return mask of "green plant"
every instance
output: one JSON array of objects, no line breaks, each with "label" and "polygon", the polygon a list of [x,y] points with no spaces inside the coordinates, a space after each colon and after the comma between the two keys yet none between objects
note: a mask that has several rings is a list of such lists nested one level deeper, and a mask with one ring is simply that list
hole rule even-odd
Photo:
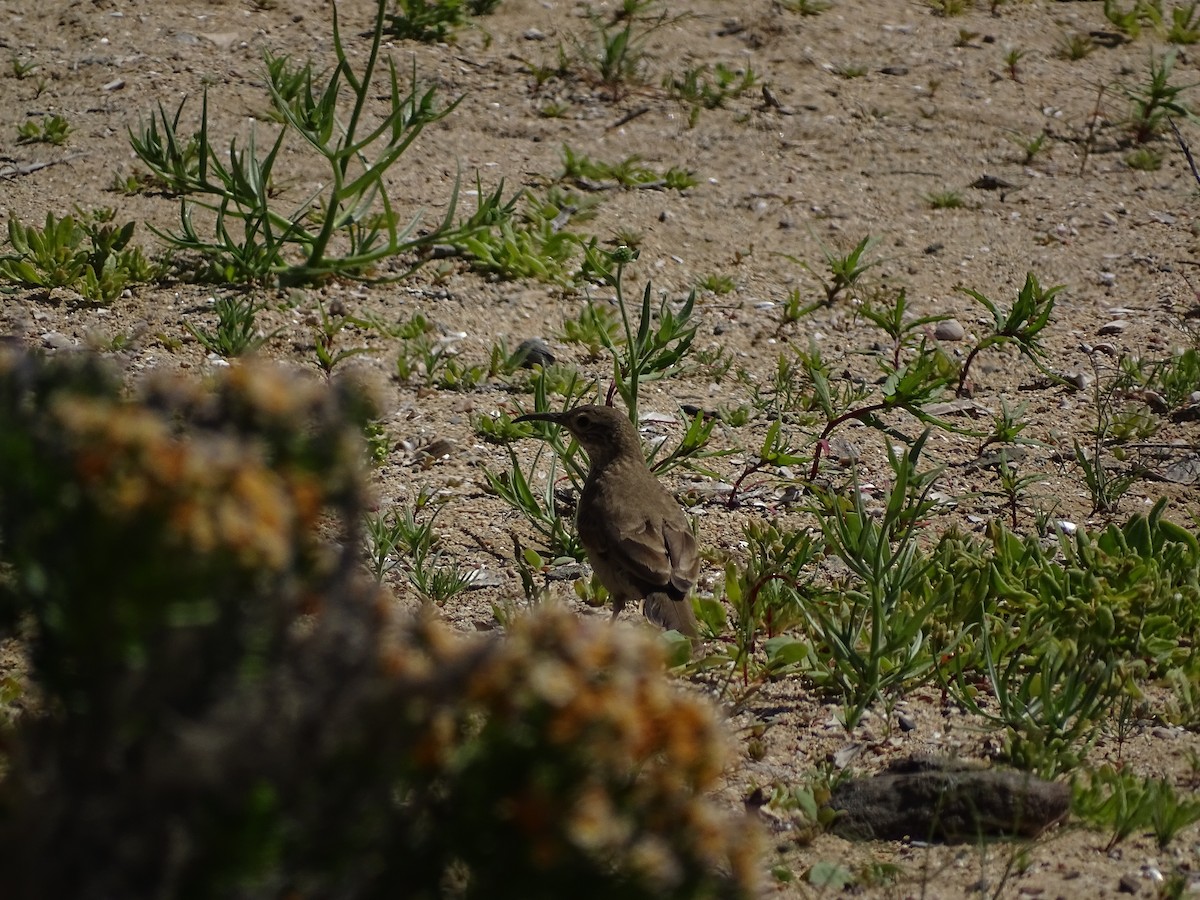
[{"label": "green plant", "polygon": [[1193,393],[1200,384],[1200,350],[1194,347],[1183,350],[1164,360],[1139,365],[1138,380],[1144,388],[1153,394],[1143,394],[1147,402],[1161,412],[1175,411],[1191,401]]},{"label": "green plant", "polygon": [[253,297],[227,295],[217,299],[213,307],[219,319],[215,333],[185,322],[187,329],[206,350],[226,358],[236,357],[256,351],[274,335],[262,334],[256,323],[256,315],[263,308]]},{"label": "green plant", "polygon": [[808,842],[829,829],[837,815],[829,804],[833,787],[837,781],[837,776],[827,771],[822,770],[814,772],[799,783],[791,785],[777,785],[771,791],[766,806],[774,812],[782,814],[798,833],[798,841]]},{"label": "green plant", "polygon": [[1015,529],[1018,525],[1018,510],[1028,488],[1044,479],[1044,474],[1036,471],[1023,475],[1019,474],[1016,464],[1010,461],[1008,450],[1001,449],[995,469],[1001,494],[1004,498],[1009,511],[1011,527]]},{"label": "green plant", "polygon": [[1073,438],[1075,460],[1083,475],[1093,503],[1093,512],[1113,512],[1117,510],[1121,498],[1138,479],[1137,467],[1127,467],[1119,475],[1114,464],[1124,459],[1119,450],[1109,450],[1132,437],[1139,438],[1158,427],[1156,421],[1144,415],[1144,406],[1129,403],[1124,402],[1132,387],[1140,383],[1141,377],[1138,367],[1122,358],[1114,375],[1108,378],[1101,371],[1097,356],[1094,352],[1090,357],[1093,368],[1092,386],[1092,404],[1095,411],[1095,422],[1090,431],[1091,440],[1085,445]]},{"label": "green plant", "polygon": [[525,423],[515,423],[512,415],[502,410],[492,414],[479,414],[472,419],[473,430],[476,435],[491,443],[506,445],[524,437],[529,437],[533,430]]},{"label": "green plant", "polygon": [[816,16],[832,7],[832,0],[779,0],[779,6],[784,10],[804,16]]},{"label": "green plant", "polygon": [[387,512],[371,512],[365,518],[365,533],[368,568],[377,581],[382,581],[386,574],[404,563],[400,555],[427,554],[438,539],[433,527],[437,512],[437,507],[426,522],[417,522],[417,514],[433,503],[433,494],[421,490],[412,505],[405,505],[399,513],[395,508]]},{"label": "green plant", "polygon": [[[934,677],[935,659],[928,638],[935,614],[943,608],[954,586],[938,573],[934,558],[921,552],[918,539],[923,520],[937,508],[929,496],[940,470],[918,472],[917,465],[929,434],[927,429],[903,457],[888,445],[888,457],[895,477],[881,518],[869,513],[863,493],[856,485],[847,500],[825,491],[818,494],[820,520],[827,553],[838,556],[848,569],[847,576],[828,593],[801,605],[813,648],[808,654],[808,674],[817,684],[836,691],[843,700],[842,721],[847,730],[854,727],[871,704],[880,700],[888,707],[907,690]],[[961,639],[961,635],[945,637],[947,647],[954,648]]]},{"label": "green plant", "polygon": [[1158,0],[1135,0],[1132,6],[1127,9],[1120,8],[1117,0],[1104,0],[1103,12],[1106,18],[1116,29],[1132,38],[1137,38],[1140,34],[1143,21],[1149,20],[1152,24],[1155,17],[1161,20],[1161,14],[1152,4]]},{"label": "green plant", "polygon": [[635,250],[639,250],[645,239],[645,232],[628,227],[618,227],[613,232],[612,238],[607,242],[614,246],[627,246]]},{"label": "green plant", "polygon": [[[593,81],[608,91],[613,101],[619,101],[628,89],[643,82],[648,59],[645,44],[652,33],[669,22],[666,11],[644,23],[633,12],[618,16],[614,21],[607,21],[590,8],[588,14],[591,33],[587,38],[573,38],[574,66],[586,78]],[[638,0],[634,12],[639,12],[649,8],[654,1]]]},{"label": "green plant", "polygon": [[1125,87],[1126,95],[1130,102],[1129,126],[1136,143],[1143,144],[1158,136],[1169,116],[1174,115],[1185,118],[1190,115],[1190,110],[1179,99],[1180,95],[1195,85],[1171,85],[1170,79],[1177,53],[1173,50],[1158,59],[1151,55],[1149,66],[1149,80],[1136,88]]},{"label": "green plant", "polygon": [[971,541],[951,541],[945,569],[955,583],[952,620],[968,623],[972,641],[944,660],[937,673],[957,700],[1005,729],[1005,753],[1014,763],[1047,775],[1074,767],[1085,756],[1099,728],[1110,719],[1134,676],[1160,677],[1185,664],[1200,626],[1193,598],[1200,595],[1192,574],[1200,559],[1200,542],[1193,533],[1165,519],[1162,501],[1147,515],[1134,515],[1123,526],[1111,525],[1094,535],[1081,528],[1071,537],[1060,531],[1057,545],[1046,548],[1035,535],[1021,537],[1007,530],[997,519],[988,525],[989,543],[985,548]]},{"label": "green plant", "polygon": [[783,431],[782,417],[776,417],[768,428],[763,442],[756,456],[748,462],[733,482],[727,503],[731,507],[736,505],[742,485],[748,478],[756,473],[769,468],[779,469],[797,465],[806,459],[791,444],[788,437]]},{"label": "green plant", "polygon": [[821,306],[830,306],[841,296],[857,286],[863,275],[868,269],[875,265],[876,261],[864,262],[863,258],[875,243],[869,236],[864,238],[849,252],[840,256],[830,249],[822,247],[828,276],[818,272],[806,262],[788,254],[783,254],[786,259],[798,265],[818,279],[821,283],[825,296],[811,306],[797,311],[796,319]]},{"label": "green plant", "polygon": [[749,65],[740,72],[717,62],[713,68],[705,65],[689,68],[680,76],[667,75],[662,83],[670,97],[678,102],[688,110],[688,128],[694,127],[698,121],[701,111],[722,108],[729,101],[738,97],[758,84],[760,79]]},{"label": "green plant", "polygon": [[603,182],[611,181],[623,187],[645,189],[651,188],[684,190],[695,185],[697,181],[694,174],[673,166],[661,173],[641,165],[641,157],[635,154],[615,164],[599,163],[584,155],[575,153],[569,146],[563,144],[563,159],[564,169],[560,179],[568,180],[594,191]]},{"label": "green plant", "polygon": [[[736,679],[741,682],[737,702],[743,703],[758,692],[768,679],[796,671],[806,654],[804,643],[785,633],[803,621],[800,605],[812,588],[813,574],[812,565],[823,553],[822,539],[803,530],[788,529],[776,523],[749,523],[742,529],[748,548],[747,561],[742,567],[729,560],[725,564],[724,597],[732,611],[732,641],[722,641],[703,664],[707,669],[719,665],[726,667],[726,676],[721,686],[721,697],[727,697]],[[700,598],[697,616],[713,637],[719,637],[727,631],[725,607],[715,600]]]},{"label": "green plant", "polygon": [[[178,193],[163,179],[151,173],[143,171],[135,171],[123,177],[116,173],[108,190],[128,196],[159,193],[165,195],[174,195]],[[195,165],[194,153],[191,165]]]},{"label": "green plant", "polygon": [[733,292],[736,288],[736,283],[731,276],[724,275],[710,274],[697,281],[696,286],[698,289],[708,291],[718,295],[724,295]]},{"label": "green plant", "polygon": [[362,429],[363,437],[366,447],[366,456],[368,464],[373,467],[377,467],[387,461],[392,449],[392,442],[384,424],[378,420],[371,420],[364,423]]},{"label": "green plant", "polygon": [[698,324],[691,321],[696,297],[693,289],[676,310],[672,309],[666,297],[662,298],[655,313],[651,305],[652,285],[648,281],[643,292],[639,315],[635,329],[624,293],[623,275],[626,266],[637,259],[638,252],[622,246],[610,255],[616,270],[607,283],[614,289],[624,340],[619,340],[606,330],[599,331],[597,337],[612,357],[613,367],[613,390],[620,396],[634,424],[639,421],[639,392],[641,384],[679,373],[682,361],[687,354],[695,337]]},{"label": "green plant", "polygon": [[924,198],[931,208],[936,210],[943,209],[955,209],[962,208],[964,204],[963,198],[960,192],[948,189],[943,191],[926,194]]},{"label": "green plant", "polygon": [[39,68],[39,64],[32,60],[23,60],[14,53],[10,57],[10,70],[13,77],[19,80],[22,80],[28,77]]},{"label": "green plant", "polygon": [[993,415],[993,424],[991,433],[986,436],[977,451],[981,455],[987,447],[994,445],[1020,444],[1040,446],[1040,442],[1020,436],[1030,423],[1024,418],[1028,410],[1028,404],[1024,402],[1018,404],[1015,408],[1011,407],[1006,399],[1001,398],[1001,407],[999,412]]},{"label": "green plant", "polygon": [[47,143],[57,146],[64,143],[72,130],[67,120],[61,116],[56,114],[37,120],[29,120],[18,126],[18,143]]},{"label": "green plant", "polygon": [[1143,778],[1127,770],[1118,770],[1106,765],[1073,782],[1073,811],[1087,822],[1110,831],[1111,835],[1105,851],[1110,851],[1135,832],[1148,830],[1153,831],[1160,850],[1166,850],[1181,830],[1200,820],[1200,800],[1186,799],[1165,779]]},{"label": "green plant", "polygon": [[552,63],[539,63],[516,57],[526,71],[534,80],[532,92],[537,95],[547,83],[555,79],[566,79],[570,74],[570,61],[564,48],[559,44],[556,61]]},{"label": "green plant", "polygon": [[1193,2],[1186,6],[1173,6],[1171,10],[1171,23],[1167,31],[1166,38],[1170,43],[1179,44],[1194,44],[1200,41],[1200,3]]},{"label": "green plant", "polygon": [[442,42],[452,39],[455,31],[469,22],[470,17],[492,12],[499,4],[499,0],[395,0],[394,6],[396,11],[387,15],[386,33],[397,38],[428,42]]},{"label": "green plant", "polygon": [[1055,48],[1055,55],[1064,60],[1077,61],[1084,59],[1095,50],[1096,44],[1091,35],[1083,32],[1074,32],[1062,36]]},{"label": "green plant", "polygon": [[945,314],[934,314],[923,316],[912,316],[908,306],[906,290],[902,289],[891,297],[891,303],[880,303],[878,298],[863,304],[858,311],[861,316],[883,331],[890,340],[890,346],[880,347],[888,370],[898,370],[903,364],[905,352],[933,353],[928,350],[924,337],[926,328],[951,317]]},{"label": "green plant", "polygon": [[0,278],[31,287],[49,288],[68,287],[94,303],[112,303],[130,284],[153,280],[160,276],[162,268],[149,262],[137,245],[129,246],[136,224],[113,225],[108,211],[78,212],[78,218],[70,214],[58,219],[48,212],[44,227],[25,226],[13,216],[8,220],[8,240],[14,252],[0,257]]},{"label": "green plant", "polygon": [[[184,106],[181,102],[172,118],[168,119],[165,108],[159,104],[157,120],[153,115],[139,133],[129,132],[130,143],[136,155],[143,160],[153,159],[149,173],[131,176],[138,183],[154,189],[160,188],[171,195],[181,195],[188,192],[200,181],[201,138],[207,139],[206,131],[183,139],[180,135],[179,126]],[[268,58],[268,75],[272,65],[283,65]],[[273,76],[283,81],[280,72]]]},{"label": "green plant", "polygon": [[966,10],[968,6],[968,0],[929,0],[929,5],[936,16],[937,15],[947,17],[962,15]]},{"label": "green plant", "polygon": [[1054,308],[1056,294],[1061,290],[1062,286],[1042,288],[1033,273],[1029,273],[1011,309],[1006,313],[995,303],[979,292],[963,287],[957,288],[983,305],[991,315],[993,320],[991,332],[980,339],[968,354],[961,367],[956,392],[960,397],[963,393],[971,364],[980,352],[994,346],[1011,343],[1016,346],[1020,354],[1030,360],[1041,373],[1062,380],[1048,370],[1044,362],[1046,351],[1041,341],[1041,334],[1048,324]]},{"label": "green plant", "polygon": [[[198,254],[208,264],[210,278],[240,282],[274,279],[285,285],[316,281],[336,275],[369,276],[383,260],[403,254],[418,254],[432,245],[463,237],[470,229],[453,225],[458,193],[457,182],[441,223],[418,231],[418,217],[403,225],[386,188],[385,176],[426,127],[450,113],[459,101],[437,108],[434,89],[419,90],[414,69],[407,92],[402,90],[395,64],[388,58],[388,115],[366,130],[364,115],[380,56],[387,0],[379,0],[362,73],[356,73],[342,44],[339,17],[333,10],[333,43],[337,63],[325,84],[315,84],[309,63],[299,70],[267,60],[267,83],[274,109],[284,120],[266,153],[260,153],[254,129],[243,148],[234,139],[224,160],[210,139],[207,94],[202,105],[199,132],[185,139],[177,132],[183,103],[171,118],[160,105],[158,119],[130,138],[135,153],[151,171],[187,196],[181,203],[180,231],[160,233],[172,246]],[[299,137],[326,168],[325,185],[285,212],[271,191],[288,136]],[[212,237],[203,238],[193,218],[196,208],[208,211]],[[187,151],[194,141],[198,157],[194,171],[187,160]],[[352,99],[347,115],[338,109],[345,93]]]},{"label": "green plant", "polygon": [[734,355],[725,346],[717,345],[708,348],[694,349],[692,353],[692,358],[698,369],[712,382],[720,383],[728,376],[735,362]]},{"label": "green plant", "polygon": [[474,386],[482,379],[486,371],[484,366],[471,367],[465,366],[455,360],[454,339],[436,337],[434,326],[418,314],[409,322],[409,330],[401,334],[401,346],[397,355],[396,372],[402,382],[420,381],[424,385],[460,389]]},{"label": "green plant", "polygon": [[781,316],[780,323],[777,329],[777,334],[782,332],[787,326],[798,322],[817,308],[819,304],[806,304],[802,293],[797,287],[789,290],[781,307]]},{"label": "green plant", "polygon": [[[957,37],[954,44],[955,48],[967,48],[978,46],[972,43],[981,36],[980,33],[964,28],[959,28]],[[931,90],[931,95],[936,92]]]},{"label": "green plant", "polygon": [[538,108],[538,114],[540,117],[553,119],[564,118],[570,110],[570,105],[556,101],[548,101]]},{"label": "green plant", "polygon": [[330,377],[337,366],[346,360],[355,356],[372,352],[371,348],[364,346],[336,348],[337,336],[348,326],[362,327],[370,327],[372,323],[347,315],[343,311],[328,312],[322,302],[318,301],[319,323],[314,329],[314,348],[318,366],[326,378]]},{"label": "green plant", "polygon": [[842,78],[849,79],[859,78],[865,76],[868,71],[867,66],[855,63],[848,63],[846,64],[835,65],[831,68],[832,73]]},{"label": "green plant", "polygon": [[1049,136],[1047,131],[1043,131],[1032,138],[1014,133],[1010,138],[1013,142],[1022,152],[1022,157],[1020,161],[1022,165],[1030,165],[1046,146]]},{"label": "green plant", "polygon": [[1028,54],[1028,51],[1017,48],[1010,48],[1005,54],[1004,59],[1005,69],[1010,79],[1017,82],[1021,82],[1019,65],[1020,61]]},{"label": "green plant", "polygon": [[818,476],[821,457],[828,448],[830,436],[847,422],[856,421],[887,431],[880,416],[900,409],[924,424],[951,431],[960,430],[926,411],[925,407],[939,399],[954,375],[942,354],[929,348],[924,334],[914,345],[910,336],[920,332],[924,324],[938,320],[941,316],[932,316],[910,322],[905,321],[904,310],[908,307],[902,290],[896,297],[890,312],[867,308],[865,314],[893,337],[892,353],[877,360],[883,375],[876,397],[864,387],[843,386],[840,390],[834,387],[828,367],[818,354],[802,355],[798,358],[810,387],[804,404],[825,416],[825,425],[817,438],[808,477],[810,482]]},{"label": "green plant", "polygon": [[559,336],[563,341],[582,345],[588,349],[589,358],[599,358],[603,349],[611,342],[617,342],[623,339],[620,315],[616,308],[589,301],[581,310],[577,318],[565,320]]},{"label": "green plant", "polygon": [[[569,266],[595,239],[587,239],[569,229],[570,224],[592,217],[596,202],[552,188],[541,198],[523,192],[504,205],[501,201],[502,184],[486,201],[481,187],[478,193],[481,207],[467,224],[467,235],[451,243],[479,270],[510,279],[529,278],[566,285],[574,282],[580,274]],[[523,209],[518,214],[516,205],[523,200]]]},{"label": "green plant", "polygon": [[487,372],[489,378],[499,377],[508,378],[523,368],[541,368],[553,363],[553,357],[548,355],[543,356],[526,342],[511,351],[503,337],[491,347]]},{"label": "green plant", "polygon": [[1138,171],[1156,171],[1161,168],[1164,157],[1162,151],[1151,147],[1139,147],[1129,152],[1124,158],[1125,164],[1131,169]]},{"label": "green plant", "polygon": [[[581,464],[573,450],[578,448],[573,443],[570,449],[560,442],[558,446],[540,446],[527,475],[514,451],[509,446],[510,468],[497,474],[485,469],[485,476],[492,491],[521,514],[540,536],[552,557],[579,560],[584,558],[583,548],[574,530],[566,527],[571,518],[560,511],[554,488],[558,460],[565,460],[573,481],[581,485],[584,474]],[[534,474],[540,466],[542,455],[549,448],[550,463],[547,472],[540,476]],[[534,484],[539,478],[543,479],[541,489],[535,493]],[[532,434],[533,430],[523,424],[513,427],[526,429],[526,433]],[[545,433],[548,440],[558,440]]]},{"label": "green plant", "polygon": [[[1033,769],[1046,778],[1076,766],[1089,748],[1099,728],[1123,688],[1124,676],[1112,660],[1092,648],[1079,648],[1046,632],[1031,634],[1012,621],[1005,625],[1020,635],[1012,644],[991,636],[986,627],[979,633],[997,711],[989,716],[1007,729],[1004,756],[1018,768]],[[965,691],[957,695],[970,710],[989,717],[985,709],[968,698]]]},{"label": "green plant", "polygon": [[[433,528],[435,520],[442,507],[433,504],[433,495],[422,491],[412,505],[403,507],[402,511],[369,514],[365,520],[369,568],[378,582],[389,572],[400,567],[421,598],[440,607],[471,585],[472,576],[453,561],[447,563],[443,554],[437,548],[440,538]],[[427,507],[433,510],[427,521],[418,522],[418,514]]]}]

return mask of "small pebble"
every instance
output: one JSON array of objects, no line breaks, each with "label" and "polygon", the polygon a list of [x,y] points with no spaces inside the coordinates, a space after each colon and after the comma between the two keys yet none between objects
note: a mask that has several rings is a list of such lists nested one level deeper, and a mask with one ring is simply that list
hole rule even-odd
[{"label": "small pebble", "polygon": [[1121,334],[1128,326],[1127,320],[1113,320],[1106,323],[1099,328],[1098,334],[1103,335]]},{"label": "small pebble", "polygon": [[965,330],[962,324],[955,319],[947,319],[937,323],[934,333],[935,338],[939,340],[951,342],[962,340],[965,336]]},{"label": "small pebble", "polygon": [[1120,877],[1118,885],[1118,892],[1128,894],[1137,894],[1140,890],[1140,884],[1137,878],[1127,874]]},{"label": "small pebble", "polygon": [[1085,390],[1089,388],[1093,380],[1093,376],[1084,372],[1078,372],[1076,373],[1064,373],[1065,379],[1079,390]]}]

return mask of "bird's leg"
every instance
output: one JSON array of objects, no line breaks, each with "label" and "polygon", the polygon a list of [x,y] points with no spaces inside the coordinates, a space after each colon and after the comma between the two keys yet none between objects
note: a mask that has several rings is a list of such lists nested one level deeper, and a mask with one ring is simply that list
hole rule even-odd
[{"label": "bird's leg", "polygon": [[612,598],[613,611],[611,619],[616,620],[620,613],[624,608],[626,604],[626,600],[622,597],[614,596]]}]

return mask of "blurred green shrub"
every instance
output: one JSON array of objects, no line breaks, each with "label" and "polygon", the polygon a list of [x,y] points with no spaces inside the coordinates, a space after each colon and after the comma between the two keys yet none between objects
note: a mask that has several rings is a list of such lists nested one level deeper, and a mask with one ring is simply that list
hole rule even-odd
[{"label": "blurred green shrub", "polygon": [[26,654],[24,709],[0,733],[0,863],[6,900],[130,898],[639,897],[749,896],[757,862],[752,835],[701,795],[715,783],[722,765],[717,721],[707,706],[672,691],[655,644],[550,610],[518,622],[504,639],[476,640],[452,635],[434,623],[389,621],[387,597],[362,574],[357,552],[364,499],[358,424],[368,411],[349,394],[240,364],[211,386],[162,380],[131,402],[114,376],[90,356],[40,358],[0,347],[0,638],[15,638]]}]

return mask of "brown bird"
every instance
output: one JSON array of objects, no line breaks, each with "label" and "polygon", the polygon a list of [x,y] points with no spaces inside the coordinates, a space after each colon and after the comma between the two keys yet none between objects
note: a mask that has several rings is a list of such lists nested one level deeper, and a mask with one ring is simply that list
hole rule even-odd
[{"label": "brown bird", "polygon": [[566,427],[589,455],[589,471],[575,513],[578,533],[594,572],[613,598],[613,617],[617,616],[627,603],[643,600],[643,615],[662,627],[676,630],[693,639],[698,637],[697,622],[688,595],[699,571],[699,558],[695,539],[680,505],[650,471],[645,462],[638,433],[626,415],[611,407],[584,405],[562,413],[538,413],[521,416],[514,421],[546,421]]}]

